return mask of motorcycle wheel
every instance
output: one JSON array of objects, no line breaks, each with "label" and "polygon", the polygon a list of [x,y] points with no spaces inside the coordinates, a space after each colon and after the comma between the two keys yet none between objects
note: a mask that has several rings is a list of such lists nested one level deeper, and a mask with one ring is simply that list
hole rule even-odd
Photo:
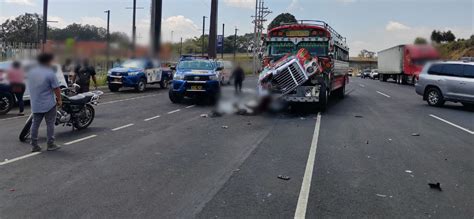
[{"label": "motorcycle wheel", "polygon": [[80,114],[82,114],[85,116],[82,118],[75,118],[74,125],[73,123],[74,127],[78,130],[81,130],[87,128],[93,122],[95,115],[95,111],[93,107],[89,104],[88,104],[81,110]]},{"label": "motorcycle wheel", "polygon": [[30,135],[30,131],[32,123],[32,115],[30,115],[30,116],[25,124],[25,125],[21,132],[20,131],[19,139],[21,142],[25,142]]},{"label": "motorcycle wheel", "polygon": [[12,108],[13,107],[13,103],[11,95],[7,94],[0,93],[0,115],[4,115],[8,113]]}]

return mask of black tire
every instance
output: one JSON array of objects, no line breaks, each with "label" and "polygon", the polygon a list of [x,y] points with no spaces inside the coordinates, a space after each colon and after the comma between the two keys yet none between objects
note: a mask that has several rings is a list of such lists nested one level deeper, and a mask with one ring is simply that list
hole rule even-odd
[{"label": "black tire", "polygon": [[141,80],[140,78],[140,80],[135,88],[136,91],[139,92],[144,92],[146,89],[146,80],[142,78]]},{"label": "black tire", "polygon": [[345,97],[345,82],[343,86],[344,87],[339,88],[336,92],[336,94],[335,92],[337,98],[342,99],[346,98]]},{"label": "black tire", "polygon": [[12,108],[14,103],[13,102],[13,98],[10,94],[4,93],[0,93],[0,115],[4,115],[8,113]]},{"label": "black tire", "polygon": [[20,133],[19,138],[20,142],[25,142],[30,134],[31,127],[32,123],[32,119],[33,117],[31,114],[29,118],[28,118],[26,123],[25,124],[25,125]]},{"label": "black tire", "polygon": [[88,104],[87,103],[83,110],[87,110],[84,112],[79,112],[82,113],[86,113],[88,114],[87,118],[83,120],[83,121],[78,118],[75,118],[74,125],[73,123],[74,127],[78,130],[81,130],[86,128],[90,126],[93,121],[95,117],[95,110],[92,105]]},{"label": "black tire", "polygon": [[474,103],[469,103],[463,102],[462,105],[466,108],[470,110],[474,110]]},{"label": "black tire", "polygon": [[430,87],[426,92],[426,99],[427,103],[431,106],[443,106],[445,102],[442,92],[437,88],[433,87]]},{"label": "black tire", "polygon": [[108,86],[110,91],[113,92],[118,92],[120,88],[120,86],[114,85],[110,85]]},{"label": "black tire", "polygon": [[321,84],[319,96],[319,107],[321,112],[325,112],[327,108],[329,96],[329,93],[327,89],[325,83]]},{"label": "black tire", "polygon": [[171,101],[171,102],[176,104],[181,103],[184,98],[182,95],[177,94],[172,91],[172,89],[170,89],[169,92],[169,97]]}]

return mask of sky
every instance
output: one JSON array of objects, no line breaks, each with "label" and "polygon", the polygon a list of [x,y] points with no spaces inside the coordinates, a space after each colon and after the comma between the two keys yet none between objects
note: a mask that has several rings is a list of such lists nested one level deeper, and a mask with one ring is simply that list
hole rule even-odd
[{"label": "sky", "polygon": [[[351,56],[355,56],[363,49],[376,52],[400,44],[412,43],[417,36],[428,38],[433,30],[451,30],[457,37],[467,38],[474,33],[474,0],[266,0],[265,4],[273,13],[268,16],[267,25],[278,14],[288,12],[294,14],[297,19],[314,20],[321,20],[325,21],[346,38],[350,49]],[[49,0],[49,20],[58,22],[49,24],[56,27],[64,27],[72,23],[90,24],[103,27],[107,26],[105,10],[111,10],[111,31],[121,31],[131,35],[132,19],[132,10],[126,8],[132,6],[132,0]],[[164,40],[178,42],[182,36],[185,39],[200,35],[202,31],[202,16],[210,16],[210,0],[163,0],[162,36]],[[240,33],[253,33],[252,16],[254,14],[255,0],[219,0],[218,32],[222,33],[222,23],[225,23],[225,35],[233,34],[236,27]],[[25,13],[42,13],[43,0],[0,0],[0,22]],[[139,43],[145,43],[149,42],[150,16],[150,0],[137,0],[137,7],[143,7],[137,11],[137,34]],[[209,18],[205,25],[209,27]]]}]

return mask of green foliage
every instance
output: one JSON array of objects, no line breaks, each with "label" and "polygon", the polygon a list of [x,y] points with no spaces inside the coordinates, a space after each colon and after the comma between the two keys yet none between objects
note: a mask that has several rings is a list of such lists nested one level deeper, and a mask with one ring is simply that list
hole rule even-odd
[{"label": "green foliage", "polygon": [[425,38],[421,37],[417,37],[414,41],[414,44],[417,45],[424,45],[428,44],[427,40]]},{"label": "green foliage", "polygon": [[289,13],[283,13],[274,18],[274,19],[270,24],[268,27],[268,30],[272,29],[281,25],[281,23],[296,23],[297,21],[297,20],[294,15],[293,15]]},{"label": "green foliage", "polygon": [[437,43],[448,42],[452,42],[456,40],[456,38],[454,34],[449,30],[445,32],[434,30],[433,31],[431,35],[431,39],[432,41]]},{"label": "green foliage", "polygon": [[[38,42],[37,35],[38,31],[42,23],[42,19],[40,18],[38,14],[32,14],[26,13],[19,16],[12,20],[8,19],[0,25],[0,41],[17,42]],[[40,26],[37,25],[40,24]]]},{"label": "green foliage", "polygon": [[474,57],[474,35],[470,35],[472,36],[468,39],[458,39],[457,41],[447,42],[449,43],[439,44],[437,47],[439,51],[444,59],[458,60],[462,57]]}]

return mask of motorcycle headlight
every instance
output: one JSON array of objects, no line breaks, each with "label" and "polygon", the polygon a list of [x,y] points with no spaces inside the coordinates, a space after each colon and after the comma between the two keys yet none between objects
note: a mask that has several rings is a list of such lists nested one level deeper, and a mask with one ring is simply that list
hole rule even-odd
[{"label": "motorcycle headlight", "polygon": [[184,74],[175,74],[173,79],[176,80],[183,80],[184,78]]},{"label": "motorcycle headlight", "polygon": [[208,78],[211,80],[218,80],[218,76],[216,75],[212,75]]}]

